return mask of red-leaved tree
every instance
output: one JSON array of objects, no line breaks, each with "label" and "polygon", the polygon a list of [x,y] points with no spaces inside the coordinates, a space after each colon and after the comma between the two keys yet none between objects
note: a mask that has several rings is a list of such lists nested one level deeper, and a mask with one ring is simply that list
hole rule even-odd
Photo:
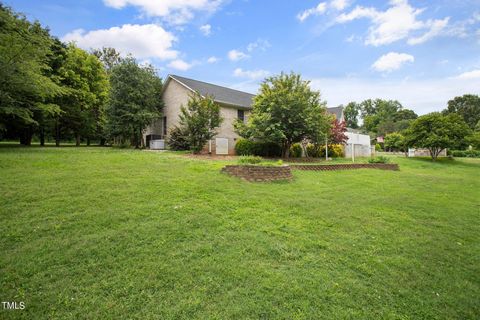
[{"label": "red-leaved tree", "polygon": [[330,131],[329,142],[333,144],[344,144],[347,142],[348,138],[345,134],[347,130],[346,123],[345,121],[341,121],[341,122],[336,119],[334,119],[332,123],[332,126]]}]

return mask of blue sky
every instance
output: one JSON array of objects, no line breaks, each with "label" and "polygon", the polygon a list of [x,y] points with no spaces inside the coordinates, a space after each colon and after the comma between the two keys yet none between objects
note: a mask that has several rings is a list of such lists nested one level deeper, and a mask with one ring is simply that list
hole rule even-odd
[{"label": "blue sky", "polygon": [[370,98],[395,99],[420,114],[443,109],[450,98],[467,93],[480,94],[480,0],[440,0],[436,1],[408,0],[379,1],[329,0],[322,1],[260,0],[87,0],[80,1],[59,0],[6,0],[8,5],[49,27],[52,33],[65,41],[74,41],[85,49],[104,46],[113,46],[125,54],[132,53],[140,60],[154,64],[162,77],[172,73],[255,93],[259,83],[265,76],[294,71],[312,82],[312,87],[320,90],[329,107]]}]

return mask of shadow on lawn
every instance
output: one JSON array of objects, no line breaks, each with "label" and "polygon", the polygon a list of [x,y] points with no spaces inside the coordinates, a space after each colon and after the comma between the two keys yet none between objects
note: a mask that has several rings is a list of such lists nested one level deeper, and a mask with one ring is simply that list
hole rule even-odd
[{"label": "shadow on lawn", "polygon": [[470,160],[463,161],[453,158],[445,157],[439,158],[435,161],[434,161],[429,157],[416,157],[414,158],[405,158],[409,161],[416,162],[420,164],[426,164],[440,166],[456,166],[473,167],[480,168],[480,159],[468,158],[461,158],[464,159],[470,159],[474,161],[468,161]]}]

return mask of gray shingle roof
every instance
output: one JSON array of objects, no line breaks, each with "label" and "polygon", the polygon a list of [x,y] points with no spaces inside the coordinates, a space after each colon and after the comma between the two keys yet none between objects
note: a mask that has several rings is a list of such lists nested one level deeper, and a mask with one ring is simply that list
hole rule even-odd
[{"label": "gray shingle roof", "polygon": [[335,115],[336,117],[336,119],[340,120],[342,117],[343,108],[344,107],[341,106],[337,107],[327,108],[327,112],[328,112]]},{"label": "gray shingle roof", "polygon": [[190,89],[194,91],[198,91],[202,96],[208,95],[213,96],[216,102],[239,107],[247,108],[251,108],[253,98],[255,95],[248,93],[224,87],[204,82],[183,77],[175,75],[169,75],[170,78],[174,79]]}]

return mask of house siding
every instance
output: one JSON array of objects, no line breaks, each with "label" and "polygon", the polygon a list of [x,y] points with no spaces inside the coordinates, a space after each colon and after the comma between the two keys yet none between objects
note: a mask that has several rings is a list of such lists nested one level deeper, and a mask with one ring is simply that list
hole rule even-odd
[{"label": "house siding", "polygon": [[[172,78],[167,84],[164,90],[162,97],[164,103],[163,116],[167,116],[167,136],[164,138],[168,139],[168,135],[171,129],[179,125],[179,121],[180,109],[182,105],[186,106],[193,92]],[[222,124],[217,130],[217,134],[211,143],[211,149],[212,153],[215,153],[215,138],[228,138],[228,154],[231,155],[235,154],[235,146],[236,142],[240,137],[234,132],[234,123],[238,116],[237,111],[238,109],[233,106],[220,105],[220,113],[223,120]],[[144,136],[151,134],[155,134],[162,135],[162,119],[159,119],[146,129]],[[249,112],[245,109],[245,119],[247,119]],[[204,151],[208,152],[209,147],[207,143],[205,147]]]},{"label": "house siding", "polygon": [[[223,121],[220,127],[218,128],[216,137],[221,138],[227,138],[228,140],[229,149],[228,153],[231,155],[235,154],[235,148],[236,141],[241,137],[235,133],[234,124],[238,117],[237,108],[221,106],[220,113]],[[246,119],[249,113],[245,110],[245,117]]]}]

